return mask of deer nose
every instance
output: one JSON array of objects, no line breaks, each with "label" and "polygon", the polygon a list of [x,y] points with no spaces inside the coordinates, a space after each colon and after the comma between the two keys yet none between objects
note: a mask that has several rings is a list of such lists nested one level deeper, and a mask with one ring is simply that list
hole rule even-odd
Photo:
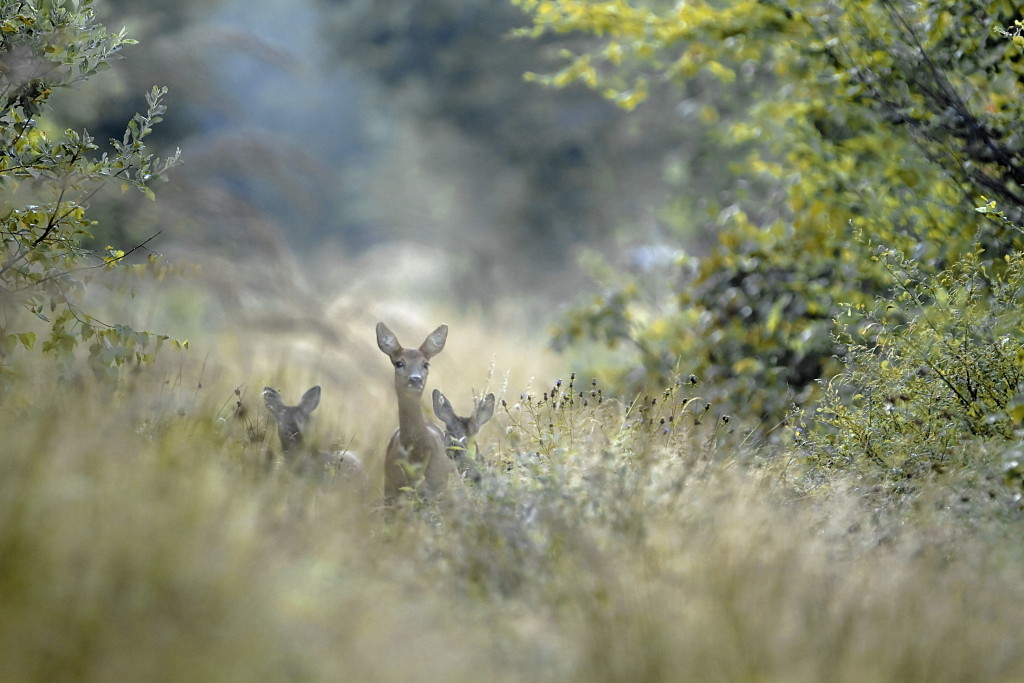
[{"label": "deer nose", "polygon": [[408,385],[418,388],[422,388],[424,384],[424,378],[419,374],[411,374],[408,379]]}]

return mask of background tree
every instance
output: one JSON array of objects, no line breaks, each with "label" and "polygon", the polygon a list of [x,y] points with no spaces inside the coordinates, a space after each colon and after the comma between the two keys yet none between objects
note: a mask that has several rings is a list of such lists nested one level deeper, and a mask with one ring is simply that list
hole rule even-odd
[{"label": "background tree", "polygon": [[123,32],[109,35],[96,20],[89,0],[75,3],[4,1],[0,7],[0,185],[4,190],[0,202],[0,305],[4,310],[0,330],[0,370],[10,371],[12,354],[19,348],[35,349],[40,323],[47,336],[40,348],[67,362],[80,342],[89,344],[89,359],[95,371],[114,372],[128,360],[145,361],[164,338],[103,322],[80,308],[86,286],[96,274],[119,266],[130,246],[110,247],[98,254],[83,249],[83,242],[92,237],[96,224],[85,216],[90,201],[103,186],[114,183],[125,189],[133,187],[152,199],[151,184],[179,161],[177,154],[165,159],[154,158],[143,142],[163,115],[163,89],[153,88],[147,96],[147,113],[135,115],[106,153],[89,133],[69,129],[56,136],[39,119],[54,91],[81,83],[108,65],[110,59],[129,41]]},{"label": "background tree", "polygon": [[[707,257],[675,269],[676,296],[652,303],[633,282],[578,309],[560,333],[566,341],[586,336],[636,345],[649,382],[662,382],[677,369],[709,380],[709,390],[767,418],[778,418],[791,402],[812,397],[815,379],[838,372],[832,322],[840,304],[865,304],[890,292],[894,281],[874,256],[880,245],[914,259],[935,274],[981,247],[984,261],[998,268],[1002,256],[1021,247],[1021,233],[974,210],[983,196],[992,196],[1013,215],[1020,210],[1021,114],[1021,48],[996,30],[1013,22],[1015,10],[1006,2],[867,2],[847,0],[825,6],[810,2],[689,3],[638,8],[619,2],[523,2],[518,3],[534,17],[533,35],[590,33],[598,45],[568,56],[568,66],[545,82],[584,81],[627,108],[635,107],[653,90],[684,88],[697,81],[715,94],[702,102],[714,110],[716,139],[726,148],[748,150],[745,162],[734,166],[737,190],[712,218],[720,230],[720,246]],[[728,111],[717,110],[718,93],[727,93]]]}]

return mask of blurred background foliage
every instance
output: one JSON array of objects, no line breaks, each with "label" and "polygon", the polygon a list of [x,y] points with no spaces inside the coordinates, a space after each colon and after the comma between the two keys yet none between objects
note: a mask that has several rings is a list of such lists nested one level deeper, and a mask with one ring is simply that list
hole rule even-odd
[{"label": "blurred background foliage", "polygon": [[[526,81],[522,74],[553,66],[566,40],[534,41],[510,33],[528,20],[514,5],[481,0],[421,3],[240,0],[168,3],[109,0],[95,4],[98,19],[109,27],[123,27],[139,42],[86,87],[53,97],[52,126],[87,129],[101,141],[117,135],[118,126],[142,106],[141,94],[154,83],[168,86],[169,117],[148,140],[157,154],[183,148],[185,163],[155,203],[113,192],[95,197],[90,210],[105,232],[92,247],[135,245],[160,233],[149,246],[176,261],[202,268],[202,303],[167,307],[170,324],[200,330],[228,316],[250,329],[303,331],[338,342],[324,327],[324,316],[354,315],[363,300],[393,300],[407,311],[422,310],[427,300],[543,330],[560,318],[566,304],[587,283],[578,263],[596,264],[595,254],[608,254],[617,268],[641,274],[673,260],[681,244],[703,253],[714,241],[714,227],[689,218],[715,205],[732,181],[726,161],[741,158],[712,140],[697,112],[679,109],[674,93],[653,94],[644,110],[628,113],[581,85],[553,91]],[[576,37],[570,43],[591,44],[589,37]]]},{"label": "blurred background foliage", "polygon": [[[427,253],[451,275],[436,293],[486,310],[511,291],[543,311],[579,282],[575,262],[580,246],[627,251],[661,241],[673,230],[649,210],[669,200],[665,161],[672,156],[676,176],[700,187],[704,196],[724,187],[726,171],[689,173],[690,158],[705,144],[672,110],[672,100],[631,116],[582,86],[553,92],[524,81],[523,73],[545,68],[560,47],[512,37],[509,32],[526,21],[522,12],[510,4],[487,2],[245,2],[222,0],[212,3],[101,2],[96,12],[110,26],[124,25],[141,43],[88,93],[58,102],[57,116],[68,125],[90,128],[101,138],[137,106],[141,83],[166,83],[174,120],[154,137],[154,144],[188,149],[188,165],[157,207],[118,200],[100,210],[136,240],[166,226],[163,243],[202,247],[208,258],[305,263],[315,268],[298,268],[322,290],[319,279],[359,278],[352,261],[379,253]],[[222,284],[225,292],[257,278],[251,269]]]},{"label": "blurred background foliage", "polygon": [[[416,2],[311,0],[164,4],[110,0],[96,7],[101,22],[126,27],[142,44],[84,88],[52,98],[54,122],[113,137],[152,83],[167,84],[172,115],[149,139],[157,151],[186,149],[186,163],[155,203],[116,193],[94,199],[92,210],[119,249],[161,234],[153,247],[203,268],[206,302],[167,308],[200,326],[228,313],[250,329],[299,329],[338,343],[327,317],[352,315],[370,300],[391,299],[408,312],[436,300],[489,317],[512,311],[530,326],[552,326],[556,346],[572,349],[571,365],[626,393],[656,388],[692,374],[721,408],[775,426],[792,406],[817,399],[817,380],[839,373],[846,350],[833,323],[844,305],[868,306],[891,297],[897,284],[876,257],[879,249],[899,253],[936,277],[969,254],[997,273],[1022,237],[1021,40],[1015,7],[1005,2],[841,2],[824,7],[795,0],[731,3],[515,2],[454,1]],[[906,303],[898,315],[911,320],[919,310]]]}]

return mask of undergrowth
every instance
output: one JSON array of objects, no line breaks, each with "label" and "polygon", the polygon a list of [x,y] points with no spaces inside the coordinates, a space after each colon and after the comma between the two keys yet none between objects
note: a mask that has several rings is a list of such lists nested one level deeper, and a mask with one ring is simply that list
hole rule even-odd
[{"label": "undergrowth", "polygon": [[0,674],[4,680],[505,680],[512,681],[619,680],[1011,680],[1024,674],[1020,583],[1011,551],[993,552],[986,534],[957,534],[939,510],[912,525],[865,509],[856,497],[834,488],[828,497],[806,496],[790,483],[791,450],[764,451],[698,395],[694,384],[684,379],[658,394],[624,401],[608,396],[594,383],[574,378],[507,397],[479,437],[480,485],[464,484],[439,501],[407,500],[389,513],[380,507],[379,459],[364,454],[375,478],[365,497],[335,481],[309,480],[276,466],[265,415],[247,391],[198,389],[184,408],[150,407],[154,386],[113,393],[88,385],[60,393],[33,388],[31,400],[12,392],[0,398],[5,438],[0,466]]},{"label": "undergrowth", "polygon": [[971,259],[936,277],[923,274],[915,262],[894,254],[881,255],[900,287],[896,296],[871,310],[853,310],[844,318],[841,339],[847,351],[845,371],[825,384],[825,398],[815,411],[804,415],[801,444],[811,467],[809,476],[824,481],[838,475],[855,477],[863,487],[877,487],[884,499],[897,502],[937,482],[965,503],[989,499],[996,510],[1017,511],[1023,490],[1015,477],[1024,436],[1024,321],[1019,306],[1024,285],[1024,257],[1018,254],[1006,258],[997,271]]}]

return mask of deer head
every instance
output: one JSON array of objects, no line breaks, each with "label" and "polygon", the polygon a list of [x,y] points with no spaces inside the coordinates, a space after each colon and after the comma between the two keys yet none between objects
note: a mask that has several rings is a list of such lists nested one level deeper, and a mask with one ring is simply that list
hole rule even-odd
[{"label": "deer head", "polygon": [[395,389],[400,394],[422,394],[429,372],[429,360],[443,350],[448,332],[448,325],[441,325],[428,336],[418,349],[411,349],[402,347],[394,333],[383,323],[378,323],[376,328],[377,344],[381,351],[388,355],[395,369]]},{"label": "deer head", "polygon": [[321,392],[320,386],[315,386],[304,393],[298,405],[294,406],[287,406],[278,390],[266,386],[262,392],[266,407],[278,424],[278,433],[282,449],[286,453],[291,453],[301,447],[303,439],[303,433],[309,421],[310,415],[320,402]]}]

